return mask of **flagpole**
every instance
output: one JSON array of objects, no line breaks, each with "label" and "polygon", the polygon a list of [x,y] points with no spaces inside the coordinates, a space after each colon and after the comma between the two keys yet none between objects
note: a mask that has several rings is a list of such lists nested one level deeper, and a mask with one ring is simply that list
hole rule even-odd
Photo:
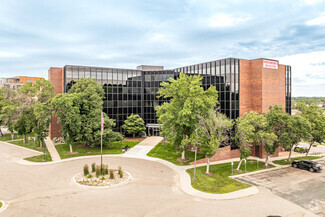
[{"label": "flagpole", "polygon": [[103,120],[102,121],[103,117],[103,112],[101,112],[101,175],[102,173],[102,142],[103,128],[103,122],[102,124]]}]

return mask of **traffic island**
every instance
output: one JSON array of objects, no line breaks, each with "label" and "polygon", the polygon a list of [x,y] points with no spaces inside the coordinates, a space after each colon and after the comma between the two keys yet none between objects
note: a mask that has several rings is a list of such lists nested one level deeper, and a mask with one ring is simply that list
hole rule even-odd
[{"label": "traffic island", "polygon": [[0,201],[0,213],[4,211],[8,206],[9,205],[5,202],[1,200]]},{"label": "traffic island", "polygon": [[73,182],[78,185],[86,187],[95,188],[104,188],[116,186],[120,185],[125,184],[130,181],[131,177],[130,173],[126,172],[128,171],[123,171],[121,167],[117,169],[108,169],[108,165],[102,165],[102,167],[99,165],[95,165],[93,162],[91,172],[89,172],[88,165],[84,165],[83,172],[78,174],[73,177]]}]

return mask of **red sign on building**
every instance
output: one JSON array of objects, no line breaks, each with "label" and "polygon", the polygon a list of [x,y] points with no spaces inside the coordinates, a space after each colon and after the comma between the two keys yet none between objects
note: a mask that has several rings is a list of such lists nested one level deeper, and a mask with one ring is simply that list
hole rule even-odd
[{"label": "red sign on building", "polygon": [[278,69],[278,62],[276,61],[267,60],[263,60],[263,67],[265,68]]}]

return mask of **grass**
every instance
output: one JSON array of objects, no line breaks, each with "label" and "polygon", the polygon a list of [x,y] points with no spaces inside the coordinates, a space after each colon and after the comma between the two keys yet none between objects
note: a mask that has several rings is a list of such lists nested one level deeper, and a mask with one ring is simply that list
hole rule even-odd
[{"label": "grass", "polygon": [[[56,145],[56,148],[61,158],[62,159],[76,157],[81,156],[96,155],[100,155],[100,148],[99,146],[93,147],[81,147],[80,144],[82,143],[73,143],[73,152],[79,152],[74,154],[67,153],[71,150],[70,149],[68,144],[62,144]],[[120,142],[119,141],[117,142],[113,142],[107,147],[103,146],[103,154],[119,154],[123,153],[122,151]],[[127,145],[131,147],[131,148],[138,144],[140,142],[134,141],[123,141],[122,146],[126,146]]]},{"label": "grass", "polygon": [[[34,141],[30,141],[26,143],[23,143],[23,140],[16,140],[18,141],[13,141],[9,142],[9,143],[20,146],[31,149],[39,151],[41,151],[42,153],[43,149],[38,148],[40,147],[38,143],[36,142],[34,145]],[[43,159],[43,154],[41,155],[34,156],[32,157],[24,158],[24,160],[26,160],[34,162],[44,162]],[[52,161],[51,157],[49,153],[46,148],[45,153],[45,162]],[[28,139],[28,136],[27,137]]]},{"label": "grass", "polygon": [[[240,172],[235,170],[239,162],[234,162],[233,168],[234,168],[233,175],[231,169],[231,163],[218,164],[214,165],[210,165],[210,171],[214,175],[208,175],[204,173],[206,170],[206,166],[197,167],[196,174],[196,184],[193,184],[194,168],[188,169],[187,172],[191,177],[192,187],[198,190],[209,193],[220,194],[228,193],[247,188],[252,186],[245,183],[240,182],[228,177],[234,175],[245,173],[245,165],[243,161],[240,169],[244,171]],[[257,161],[253,160],[247,160],[246,171],[249,172],[265,169],[264,162],[259,162],[259,166],[257,170]],[[274,167],[271,164],[268,168]]]},{"label": "grass", "polygon": [[[11,137],[11,133],[7,133],[2,136],[0,136],[0,141],[8,141],[12,139]],[[14,139],[22,139],[23,137],[22,136],[17,134],[18,133],[14,133]]]},{"label": "grass", "polygon": [[3,205],[2,202],[0,202],[0,209]]},{"label": "grass", "polygon": [[280,160],[276,160],[272,162],[279,165],[287,165],[291,164],[292,161],[297,160],[313,160],[321,158],[320,156],[309,156],[305,157],[299,157],[291,158],[291,161],[288,162],[287,159]]},{"label": "grass", "polygon": [[[186,158],[187,158],[191,159],[187,162],[181,162],[176,159],[180,157],[181,157],[181,151],[176,150],[170,143],[165,143],[165,151],[163,143],[160,143],[154,147],[147,155],[151,157],[160,158],[168,161],[177,165],[189,165],[190,162],[195,160],[194,159],[195,154],[194,152],[186,151]],[[197,153],[197,160],[201,159],[205,157],[204,154]]]}]

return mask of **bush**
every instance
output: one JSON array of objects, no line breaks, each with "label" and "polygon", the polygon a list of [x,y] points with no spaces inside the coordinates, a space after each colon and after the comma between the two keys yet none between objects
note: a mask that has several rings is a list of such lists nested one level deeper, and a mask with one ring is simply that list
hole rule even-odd
[{"label": "bush", "polygon": [[96,176],[98,179],[99,175],[101,175],[101,169],[99,165],[96,165]]},{"label": "bush", "polygon": [[300,153],[305,153],[306,151],[306,149],[301,147],[297,147],[297,149],[296,147],[294,151]]},{"label": "bush", "polygon": [[89,173],[89,169],[88,164],[85,164],[83,168],[84,176],[87,176]]},{"label": "bush", "polygon": [[92,170],[92,172],[95,172],[96,168],[95,170],[96,165],[95,162],[91,164]]},{"label": "bush", "polygon": [[103,175],[107,175],[108,173],[108,165],[103,165]]},{"label": "bush", "polygon": [[105,178],[106,177],[102,176],[101,180],[105,180]]},{"label": "bush", "polygon": [[90,173],[89,175],[88,173],[87,178],[92,178],[93,177]]},{"label": "bush", "polygon": [[121,177],[119,178],[123,178],[123,172],[121,166],[119,166],[118,169],[118,175]]},{"label": "bush", "polygon": [[53,137],[53,142],[56,143],[65,143],[64,138],[62,137],[55,137],[54,139]]},{"label": "bush", "polygon": [[114,175],[114,171],[115,170],[111,169],[109,171],[109,179],[114,179],[115,178]]}]

